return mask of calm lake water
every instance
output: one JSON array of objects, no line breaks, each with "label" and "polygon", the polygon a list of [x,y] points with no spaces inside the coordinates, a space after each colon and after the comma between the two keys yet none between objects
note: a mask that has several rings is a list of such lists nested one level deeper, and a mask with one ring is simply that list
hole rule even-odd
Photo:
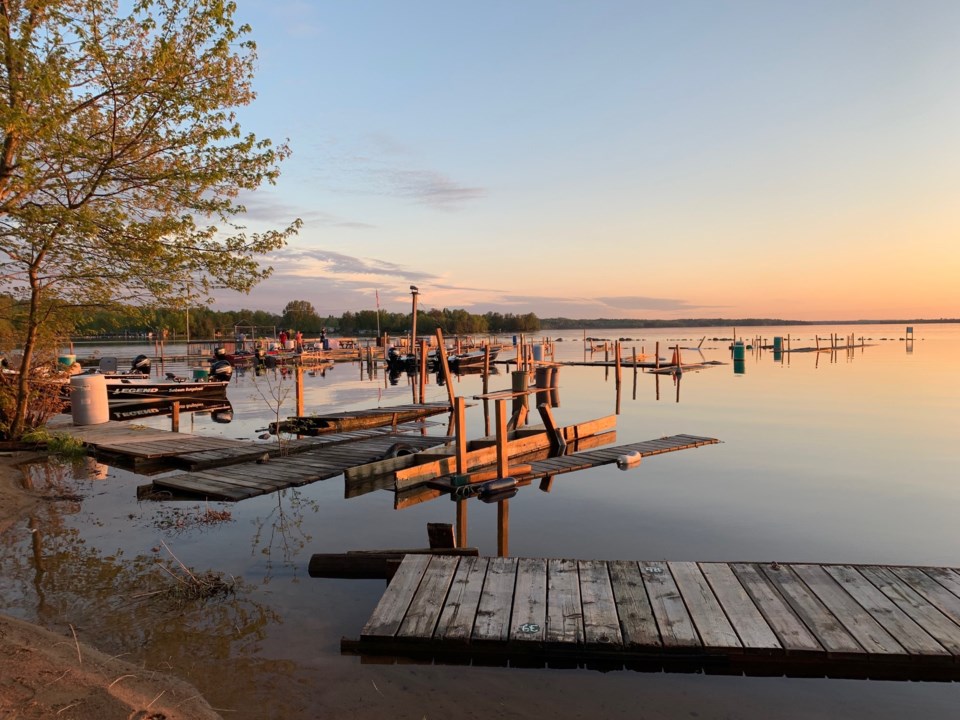
[{"label": "calm lake water", "polygon": [[[343,477],[239,503],[137,502],[135,488],[145,477],[88,461],[70,467],[36,466],[28,474],[34,485],[58,496],[5,534],[0,552],[0,597],[8,613],[77,635],[107,652],[185,677],[230,718],[354,717],[895,718],[954,718],[960,705],[960,685],[500,668],[365,664],[339,653],[340,637],[356,638],[384,589],[383,581],[310,579],[305,569],[311,553],[424,545],[427,522],[455,522],[455,505],[445,498],[394,511],[394,493],[382,490],[345,501]],[[625,353],[680,344],[684,361],[719,360],[722,365],[672,378],[624,370],[617,430],[620,444],[680,433],[716,437],[722,444],[649,458],[629,473],[608,466],[555,478],[549,494],[529,485],[510,501],[510,555],[609,559],[837,562],[960,566],[958,409],[960,392],[955,373],[960,352],[960,325],[917,325],[915,342],[904,342],[904,326],[738,328],[738,337],[790,335],[794,350],[834,334],[866,337],[866,346],[847,353],[749,352],[741,374],[730,359],[731,328],[588,331],[593,337],[628,337]],[[396,386],[356,364],[340,364],[322,376],[306,376],[306,411],[364,408],[412,401],[412,387],[404,376]],[[292,384],[247,374],[230,386],[235,420],[223,425],[203,416],[184,417],[183,431],[255,440],[270,421],[277,397],[287,394],[280,415],[293,414]],[[618,401],[613,369],[564,366],[559,375],[558,423],[571,424],[615,413]],[[149,594],[161,586],[158,561],[176,572],[173,556],[196,572],[219,571],[238,580],[236,594],[201,605],[166,606]],[[469,544],[496,555],[497,506],[473,502],[469,508]],[[556,345],[558,360],[584,360],[581,331],[566,331]],[[482,391],[478,375],[455,381],[456,393],[469,397]],[[482,406],[467,410],[471,438],[485,433]],[[195,522],[206,509],[230,510],[230,521],[206,525]],[[427,400],[445,400],[447,391],[431,378]],[[508,389],[511,377],[504,371],[491,378],[491,389]],[[447,421],[442,415],[429,432],[444,435]],[[103,354],[133,355],[135,350],[103,350]],[[167,428],[168,420],[154,419],[143,423]]]}]

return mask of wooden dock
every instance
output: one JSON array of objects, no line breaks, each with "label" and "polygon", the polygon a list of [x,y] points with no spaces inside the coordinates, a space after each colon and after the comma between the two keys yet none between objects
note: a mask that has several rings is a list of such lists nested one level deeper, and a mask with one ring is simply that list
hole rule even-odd
[{"label": "wooden dock", "polygon": [[451,409],[449,403],[421,403],[330,413],[290,417],[278,423],[274,422],[269,425],[270,431],[275,433],[279,431],[294,434],[311,435],[371,428],[404,423],[443,413],[449,413]]},{"label": "wooden dock", "polygon": [[[527,484],[534,480],[615,463],[621,458],[632,453],[637,453],[643,458],[655,455],[700,447],[719,443],[719,439],[681,434],[657,439],[598,449],[559,455],[529,462],[528,470],[513,474],[520,484]],[[452,475],[427,482],[429,487],[441,490],[454,490]]]},{"label": "wooden dock", "polygon": [[917,680],[960,680],[960,572],[953,568],[763,563],[609,561],[502,557],[486,558],[406,556],[357,640],[342,640],[342,651],[363,655],[443,662],[570,667],[580,665],[604,669],[675,670],[741,674]]},{"label": "wooden dock", "polygon": [[258,460],[237,463],[225,466],[221,463],[209,469],[154,479],[151,488],[152,494],[201,497],[217,500],[237,501],[287,488],[300,486],[340,475],[348,468],[373,462],[392,455],[398,445],[402,445],[405,452],[415,452],[446,443],[448,438],[384,432],[373,434],[369,430],[300,440],[299,452],[295,454],[283,454],[265,461],[263,449]]}]

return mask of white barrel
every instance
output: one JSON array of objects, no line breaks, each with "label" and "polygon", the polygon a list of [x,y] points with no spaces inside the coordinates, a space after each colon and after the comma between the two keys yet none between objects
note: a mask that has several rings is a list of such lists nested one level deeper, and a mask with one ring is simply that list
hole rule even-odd
[{"label": "white barrel", "polygon": [[295,348],[295,340],[291,339],[289,339],[285,341],[284,348],[286,350],[294,350]]},{"label": "white barrel", "polygon": [[105,376],[96,374],[73,375],[70,379],[71,393],[71,411],[73,422],[77,425],[87,425],[104,423],[109,421],[109,406]]}]

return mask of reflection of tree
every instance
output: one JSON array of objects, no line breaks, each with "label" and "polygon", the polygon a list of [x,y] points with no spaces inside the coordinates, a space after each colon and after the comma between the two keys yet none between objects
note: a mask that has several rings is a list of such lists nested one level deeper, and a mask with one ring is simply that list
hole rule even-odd
[{"label": "reflection of tree", "polygon": [[[80,509],[77,501],[54,499],[40,505],[26,525],[13,525],[1,538],[5,552],[0,553],[0,597],[4,597],[6,611],[48,627],[63,628],[67,623],[75,627],[80,638],[109,653],[119,653],[157,668],[162,662],[176,668],[223,661],[256,653],[270,623],[282,622],[275,611],[251,599],[251,589],[238,582],[233,594],[213,600],[173,604],[163,601],[163,593],[151,594],[176,582],[161,565],[175,572],[176,562],[144,553],[129,558],[122,548],[107,554],[68,523],[68,517]],[[50,487],[71,490],[62,481],[63,470],[35,470],[32,482],[36,488],[44,481],[54,483]],[[57,490],[54,498],[67,494]]]},{"label": "reflection of tree", "polygon": [[[302,530],[305,509],[316,513],[319,507],[317,501],[306,498],[297,488],[287,488],[276,492],[277,504],[265,518],[257,518],[252,543],[252,555],[258,550],[266,559],[266,574],[264,578],[265,583],[272,579],[273,572],[274,552],[278,554],[282,566],[293,570],[293,577],[296,582],[300,564],[295,562],[298,555],[313,538]],[[289,507],[284,508],[285,499]]]}]

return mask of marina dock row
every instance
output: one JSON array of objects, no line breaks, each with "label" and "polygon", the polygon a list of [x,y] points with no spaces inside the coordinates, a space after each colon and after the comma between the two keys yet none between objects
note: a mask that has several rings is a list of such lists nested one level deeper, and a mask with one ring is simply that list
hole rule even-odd
[{"label": "marina dock row", "polygon": [[342,651],[367,657],[412,659],[417,661],[566,667],[584,665],[601,669],[677,670],[743,674],[919,680],[960,680],[960,572],[951,568],[866,565],[578,560],[566,559],[406,555],[358,640],[343,639]]}]

